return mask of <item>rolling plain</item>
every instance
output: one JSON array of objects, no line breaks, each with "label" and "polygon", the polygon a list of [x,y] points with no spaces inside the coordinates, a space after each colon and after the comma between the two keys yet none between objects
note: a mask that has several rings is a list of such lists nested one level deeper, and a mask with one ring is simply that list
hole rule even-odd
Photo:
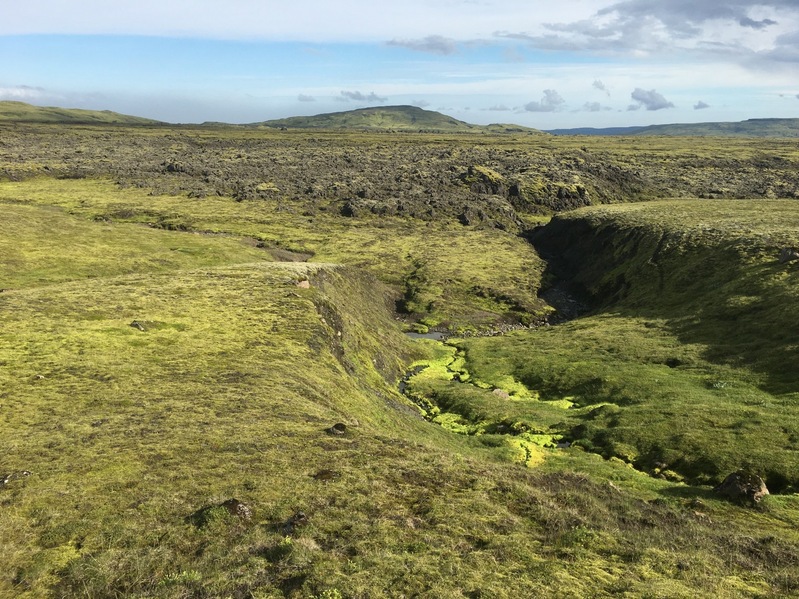
[{"label": "rolling plain", "polygon": [[[792,138],[551,136],[532,130],[389,130],[339,130],[114,123],[0,121],[0,582],[2,597],[318,597],[793,597],[799,592],[799,148]],[[770,495],[732,500],[713,490],[735,471],[762,478]]]}]

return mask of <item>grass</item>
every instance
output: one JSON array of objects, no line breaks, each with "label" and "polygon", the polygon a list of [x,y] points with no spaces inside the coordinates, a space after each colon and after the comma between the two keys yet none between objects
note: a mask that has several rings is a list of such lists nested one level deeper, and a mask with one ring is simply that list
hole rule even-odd
[{"label": "grass", "polygon": [[129,126],[134,125],[147,125],[152,126],[160,123],[155,120],[121,114],[109,111],[98,111],[79,109],[66,109],[54,107],[41,107],[15,101],[1,101],[0,106],[0,121],[5,121],[29,123],[39,123],[117,125]]},{"label": "grass", "polygon": [[[789,597],[799,590],[795,440],[792,320],[795,304],[795,263],[779,264],[773,251],[796,243],[793,203],[670,202],[594,208],[555,218],[536,242],[542,251],[563,245],[562,264],[547,263],[515,232],[441,219],[370,213],[347,218],[326,204],[284,197],[291,180],[271,176],[262,198],[240,201],[226,195],[197,198],[102,180],[38,178],[0,183],[0,252],[0,476],[0,597],[520,597]],[[418,324],[484,331],[539,317],[550,310],[537,297],[538,288],[567,273],[592,296],[596,312],[565,324],[486,337],[464,335],[441,344],[408,340],[393,308],[405,301]],[[709,487],[728,471],[743,466],[760,470],[776,492],[755,507],[720,500]],[[209,131],[173,138],[145,130],[129,144],[173,143],[177,154],[220,134]],[[429,367],[406,382],[414,403],[398,392],[397,380],[415,364]],[[329,155],[352,150],[344,137],[324,137]],[[109,159],[116,180],[128,181],[126,158]],[[658,140],[660,156],[681,154],[677,142]],[[247,506],[249,517],[224,508],[232,498]],[[47,163],[30,158],[23,166],[41,175]],[[477,162],[507,178],[499,160]],[[235,133],[244,152],[251,133]],[[606,151],[628,152],[610,140]]]},{"label": "grass", "polygon": [[662,202],[579,211],[560,218],[540,245],[550,251],[563,251],[561,269],[569,270],[602,307],[597,313],[560,326],[513,333],[502,337],[453,341],[473,389],[442,376],[424,389],[423,394],[474,424],[499,423],[515,431],[559,435],[591,451],[622,460],[644,471],[673,480],[709,485],[718,484],[729,473],[741,468],[759,472],[773,491],[796,492],[799,415],[796,411],[795,341],[785,328],[791,306],[796,306],[796,266],[778,262],[779,248],[798,244],[799,207],[793,202],[767,202],[754,205],[750,202],[681,202]]},{"label": "grass", "polygon": [[[463,329],[485,328],[507,319],[527,319],[544,309],[536,294],[543,263],[524,241],[513,235],[476,227],[373,216],[355,219],[324,213],[309,218],[293,211],[281,210],[277,200],[264,200],[254,203],[238,203],[229,198],[196,199],[170,196],[153,196],[137,189],[119,189],[108,181],[68,181],[37,179],[18,184],[0,183],[0,202],[16,203],[16,211],[38,207],[45,212],[55,205],[78,218],[114,223],[145,223],[157,228],[181,230],[232,238],[220,242],[219,247],[236,247],[247,241],[277,253],[290,252],[310,255],[316,261],[350,264],[369,270],[395,289],[398,297],[407,293],[412,315],[429,325]],[[271,259],[266,251],[243,247],[241,259]],[[497,260],[505,265],[501,274],[491,269]],[[163,259],[147,249],[147,259],[156,262]],[[143,241],[148,233],[140,230],[137,234]],[[184,253],[191,252],[191,245],[185,245]],[[56,235],[71,235],[68,229]],[[36,275],[23,269],[26,277]],[[63,254],[68,264],[73,259]],[[9,220],[7,227],[17,226]],[[177,237],[191,240],[194,236]]]}]

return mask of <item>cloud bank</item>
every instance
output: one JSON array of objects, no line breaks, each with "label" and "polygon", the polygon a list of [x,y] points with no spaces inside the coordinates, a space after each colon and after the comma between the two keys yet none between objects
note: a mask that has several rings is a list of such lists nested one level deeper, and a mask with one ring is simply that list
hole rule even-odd
[{"label": "cloud bank", "polygon": [[455,40],[438,35],[432,35],[419,40],[392,40],[386,43],[388,46],[401,47],[415,51],[439,55],[449,55],[454,54],[457,50],[457,45]]}]

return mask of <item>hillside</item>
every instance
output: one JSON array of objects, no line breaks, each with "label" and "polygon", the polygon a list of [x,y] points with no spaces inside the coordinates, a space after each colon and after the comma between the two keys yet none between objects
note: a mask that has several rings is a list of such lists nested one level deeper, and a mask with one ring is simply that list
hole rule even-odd
[{"label": "hillside", "polygon": [[79,109],[69,109],[54,107],[41,107],[15,101],[0,101],[0,122],[48,123],[77,124],[128,125],[157,125],[162,123],[155,120],[121,114],[110,111],[99,111]]},{"label": "hillside", "polygon": [[[0,125],[0,474],[0,596],[26,599],[82,597],[310,599],[529,597],[677,597],[734,599],[797,596],[799,586],[799,381],[795,318],[799,297],[799,190],[797,145],[789,140],[683,140],[679,138],[566,138],[452,133],[436,135],[249,129],[24,126]],[[771,494],[725,497],[715,486],[734,472],[764,479]],[[651,201],[684,192],[694,197]]]},{"label": "hillside", "polygon": [[541,133],[536,130],[515,125],[491,125],[484,127],[464,122],[438,112],[426,110],[413,106],[389,106],[385,107],[373,107],[341,112],[322,114],[306,117],[293,117],[256,123],[250,126],[260,126],[281,128],[359,130],[364,131],[386,131],[439,132],[456,133],[485,131],[495,133]]},{"label": "hillside", "polygon": [[750,119],[740,122],[716,122],[685,124],[672,124],[637,127],[589,128],[579,128],[548,130],[545,132],[556,135],[597,135],[620,136],[647,136],[652,135],[675,136],[708,136],[731,137],[761,137],[792,138],[799,137],[799,118]]}]

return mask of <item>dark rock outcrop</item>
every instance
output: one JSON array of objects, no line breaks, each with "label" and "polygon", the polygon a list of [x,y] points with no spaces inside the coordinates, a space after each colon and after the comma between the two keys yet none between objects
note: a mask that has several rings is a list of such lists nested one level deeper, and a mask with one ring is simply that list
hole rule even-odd
[{"label": "dark rock outcrop", "polygon": [[780,251],[779,260],[780,263],[786,263],[795,261],[799,260],[799,249],[795,248],[784,248]]},{"label": "dark rock outcrop", "polygon": [[769,492],[763,479],[757,475],[746,471],[741,470],[728,475],[721,484],[714,488],[714,492],[731,500],[744,503],[756,503],[762,500]]}]

